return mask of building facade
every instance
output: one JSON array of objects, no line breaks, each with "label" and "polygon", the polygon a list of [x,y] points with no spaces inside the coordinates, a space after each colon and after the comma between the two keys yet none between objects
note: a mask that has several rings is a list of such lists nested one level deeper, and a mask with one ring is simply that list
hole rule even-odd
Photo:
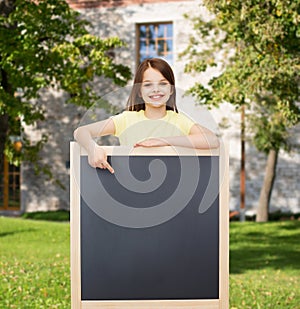
[{"label": "building facade", "polygon": [[[196,10],[207,17],[207,11],[200,1],[186,0],[161,1],[117,0],[68,0],[70,6],[80,12],[82,17],[90,21],[92,25],[90,31],[97,36],[104,37],[117,36],[126,42],[126,46],[115,52],[114,56],[116,60],[128,66],[134,71],[141,60],[148,57],[162,57],[168,61],[174,70],[178,92],[183,94],[196,80],[206,85],[211,77],[218,73],[217,68],[213,69],[205,74],[193,76],[184,73],[185,61],[178,56],[185,49],[189,41],[189,37],[193,32],[191,23],[185,18],[183,14],[192,15]],[[16,175],[16,171],[12,167],[6,166],[6,177],[10,179],[3,182],[3,188],[8,185],[8,192],[12,191],[19,183],[20,193],[15,190],[15,198],[14,206],[20,205],[20,211],[36,211],[64,209],[69,209],[69,174],[70,170],[69,151],[69,142],[73,139],[72,135],[73,131],[78,125],[89,121],[89,113],[83,109],[66,104],[64,94],[53,91],[44,91],[40,104],[47,104],[47,111],[46,120],[35,127],[28,127],[26,131],[32,138],[39,138],[44,132],[49,134],[49,140],[42,153],[44,162],[51,165],[55,180],[59,180],[60,186],[52,180],[48,180],[42,175],[38,176],[34,175],[32,165],[24,163],[18,172],[20,176],[9,176],[9,168]],[[178,107],[197,121],[219,134],[223,141],[230,146],[230,209],[238,210],[240,206],[240,169],[241,159],[240,114],[234,110],[229,104],[222,104],[218,110],[207,111],[203,107],[196,105],[192,98],[178,99]],[[277,176],[271,202],[271,211],[300,212],[300,175],[300,155],[296,147],[300,145],[300,130],[298,126],[293,135],[293,149],[291,153],[280,153],[278,164]],[[266,160],[265,155],[257,152],[250,142],[246,142],[246,212],[254,213],[257,206],[260,189],[262,185]],[[114,87],[110,82],[100,79],[96,84],[99,94],[110,99],[116,99],[119,107],[125,106],[127,90]],[[102,110],[97,115],[97,120],[109,116]],[[99,142],[118,143],[114,139]],[[17,210],[17,207],[8,206],[4,209]]]}]

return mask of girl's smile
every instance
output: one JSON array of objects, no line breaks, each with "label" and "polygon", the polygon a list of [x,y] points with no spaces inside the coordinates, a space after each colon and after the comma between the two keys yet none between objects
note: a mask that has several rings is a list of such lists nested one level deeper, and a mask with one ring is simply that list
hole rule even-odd
[{"label": "girl's smile", "polygon": [[154,101],[160,101],[166,96],[163,94],[157,94],[159,95],[155,94],[153,95],[149,95],[149,98]]}]

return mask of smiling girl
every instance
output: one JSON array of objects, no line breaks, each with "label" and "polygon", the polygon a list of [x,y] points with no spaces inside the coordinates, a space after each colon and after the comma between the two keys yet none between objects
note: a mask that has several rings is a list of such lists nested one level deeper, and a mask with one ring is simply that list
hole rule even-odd
[{"label": "smiling girl", "polygon": [[107,169],[113,173],[113,169],[107,160],[107,156],[103,148],[97,144],[93,139],[95,137],[109,135],[114,135],[118,137],[121,145],[137,147],[156,147],[172,145],[184,147],[206,149],[219,147],[219,143],[218,139],[214,133],[195,122],[177,110],[176,101],[176,94],[174,74],[168,63],[161,59],[157,58],[145,59],[139,66],[136,73],[132,90],[127,103],[126,111],[120,114],[105,120],[77,128],[74,132],[74,137],[80,145],[84,147],[87,151],[89,164],[93,167],[98,167],[102,169]]}]

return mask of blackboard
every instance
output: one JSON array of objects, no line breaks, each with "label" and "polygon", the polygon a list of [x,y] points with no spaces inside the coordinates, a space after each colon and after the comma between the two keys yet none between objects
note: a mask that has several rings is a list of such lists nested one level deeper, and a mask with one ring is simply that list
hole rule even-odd
[{"label": "blackboard", "polygon": [[[144,150],[140,153],[127,155],[111,152],[108,158],[115,170],[115,175],[106,170],[90,168],[86,155],[81,155],[77,145],[77,154],[73,152],[73,169],[77,168],[73,181],[75,187],[71,191],[71,200],[78,205],[71,209],[71,235],[74,231],[71,247],[77,252],[71,251],[72,273],[72,308],[124,308],[128,305],[139,304],[136,308],[154,308],[153,302],[164,302],[156,307],[173,308],[179,302],[182,309],[194,302],[195,306],[185,308],[209,308],[227,308],[228,299],[226,299],[228,284],[226,277],[221,271],[229,272],[226,266],[229,261],[221,261],[221,253],[225,247],[220,245],[224,237],[220,213],[225,211],[219,207],[224,196],[220,195],[220,154],[205,152],[180,155],[172,149],[167,151],[166,156],[161,150],[153,154],[153,150]],[[142,185],[136,189],[136,181],[151,188],[147,191]],[[209,205],[200,204],[204,200],[209,201]],[[75,190],[78,196],[72,199]],[[225,260],[228,254],[223,254]],[[153,184],[157,179],[158,185]]]}]

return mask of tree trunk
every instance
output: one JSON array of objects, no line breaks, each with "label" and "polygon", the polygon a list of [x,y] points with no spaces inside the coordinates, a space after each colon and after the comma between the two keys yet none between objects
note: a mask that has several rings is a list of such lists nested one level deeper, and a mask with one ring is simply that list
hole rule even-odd
[{"label": "tree trunk", "polygon": [[[4,155],[4,151],[8,133],[9,129],[9,117],[5,110],[1,110],[0,113],[0,168],[1,166],[0,171],[2,171]],[[5,92],[10,94],[11,96],[13,92],[11,85],[9,84],[6,72],[0,68],[0,85]]]},{"label": "tree trunk", "polygon": [[278,150],[277,150],[271,149],[268,154],[267,163],[263,185],[261,189],[258,208],[257,209],[256,222],[268,222],[269,205],[273,187],[274,182],[276,175],[276,170],[278,154]]},{"label": "tree trunk", "polygon": [[7,114],[3,114],[5,115],[0,115],[0,173],[2,173],[3,166],[4,152],[5,144],[7,136],[8,128],[8,118]]},{"label": "tree trunk", "polygon": [[[5,111],[0,111],[0,173],[2,172],[3,166],[3,162],[4,154],[3,156],[4,149],[9,127],[9,123],[8,116]],[[0,16],[7,17],[14,9],[15,4],[15,0],[0,0]],[[9,84],[6,72],[0,66],[0,85],[6,93],[12,94],[13,92],[11,85]]]}]

